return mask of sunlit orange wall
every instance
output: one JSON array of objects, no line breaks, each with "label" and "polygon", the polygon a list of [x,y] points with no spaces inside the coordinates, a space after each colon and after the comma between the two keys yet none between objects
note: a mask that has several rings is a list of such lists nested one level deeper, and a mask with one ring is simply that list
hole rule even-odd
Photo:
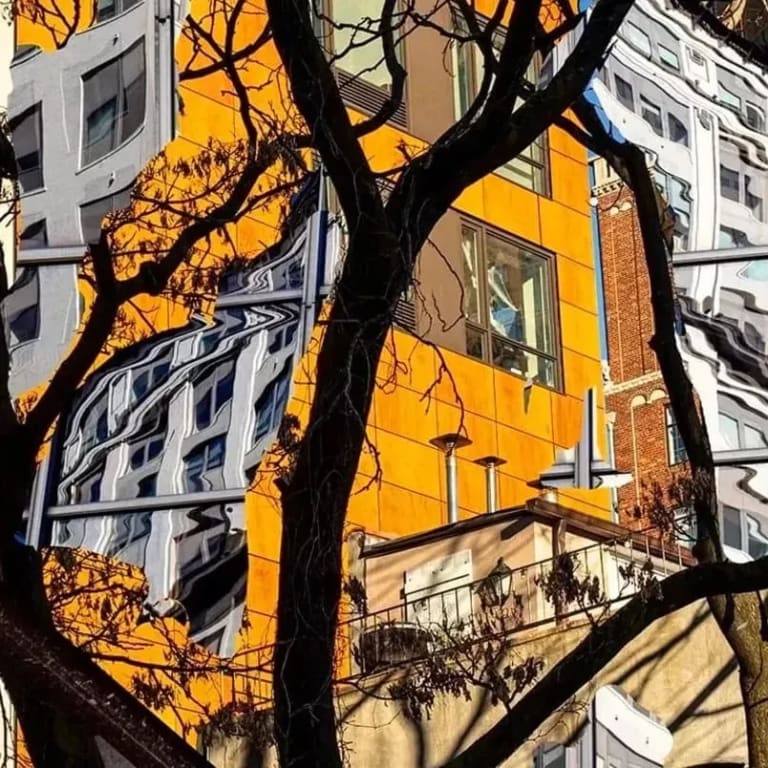
[{"label": "sunlit orange wall", "polygon": [[[558,128],[549,131],[551,198],[541,197],[493,175],[467,189],[456,203],[456,209],[555,253],[563,392],[534,385],[526,407],[522,379],[466,356],[446,350],[442,352],[464,404],[463,424],[473,444],[459,452],[459,503],[462,517],[483,513],[485,502],[484,470],[472,460],[493,453],[508,462],[500,469],[499,492],[501,507],[518,506],[537,493],[526,484],[555,461],[555,450],[572,446],[580,434],[584,390],[601,384],[597,306],[585,151]],[[441,454],[427,442],[438,434],[458,430],[462,416],[452,389],[445,375],[426,400],[423,394],[437,379],[439,362],[435,352],[396,330],[380,363],[379,378],[390,383],[377,389],[367,432],[378,453],[381,483],[371,482],[375,467],[370,452],[360,457],[358,491],[349,502],[348,525],[382,535],[395,537],[447,523],[444,468]],[[260,472],[247,499],[247,526],[250,558],[248,600],[249,628],[241,633],[241,650],[258,647],[271,639],[276,592],[281,515],[269,470]],[[184,110],[172,152],[194,154],[212,134],[225,141],[241,134],[234,99],[222,74],[180,84]],[[274,74],[278,59],[270,48],[259,61],[248,64],[248,80],[263,87],[253,94],[261,106],[276,114],[281,112],[286,90]],[[235,242],[243,252],[256,250],[275,239],[276,211],[250,215],[234,229]],[[402,139],[416,147],[419,141],[389,127],[366,139],[364,147],[377,170],[403,161],[396,147]],[[316,350],[308,352],[294,379],[294,395],[288,409],[302,417],[308,413]],[[603,492],[562,492],[563,504],[603,517],[609,516],[608,496]],[[213,678],[195,694],[213,703],[232,683]],[[158,304],[158,327],[183,321],[178,309]],[[261,22],[244,20],[237,32],[247,39],[259,31]],[[148,658],[162,658],[162,643],[158,641],[156,651],[150,641],[143,652]],[[21,42],[40,40],[33,28],[22,24]],[[195,0],[190,11],[196,15],[205,11],[206,2]],[[124,681],[129,673],[114,663],[109,669]],[[177,57],[181,63],[190,57],[182,40]],[[395,358],[398,362],[395,387],[390,380]],[[168,721],[178,727],[176,717],[165,712]]]},{"label": "sunlit orange wall", "polygon": [[[458,492],[461,517],[485,512],[485,470],[472,460],[492,454],[507,460],[499,471],[499,500],[502,507],[515,507],[538,493],[526,484],[554,462],[556,449],[571,447],[580,435],[584,391],[591,386],[600,390],[601,378],[597,308],[585,151],[559,129],[550,130],[551,198],[541,197],[494,175],[467,190],[455,204],[459,210],[556,253],[557,288],[564,386],[562,394],[535,384],[526,408],[523,379],[449,349],[440,351],[454,379],[463,404],[463,425],[473,444],[458,452]],[[443,455],[428,443],[431,437],[458,430],[462,415],[451,384],[445,374],[427,399],[424,394],[437,380],[440,362],[434,350],[395,330],[382,360],[367,434],[377,450],[382,483],[371,482],[377,466],[369,451],[360,458],[358,492],[351,498],[347,524],[386,536],[404,535],[447,523]],[[268,470],[258,476],[247,506],[250,558],[248,605],[253,615],[250,642],[259,643],[270,636],[269,618],[275,601],[280,515]],[[603,491],[565,491],[560,494],[562,504],[601,517],[609,517],[609,495]],[[289,410],[304,418],[309,411],[315,354],[310,350],[296,376],[294,394]],[[389,154],[385,138],[379,135],[367,141],[369,154],[379,163]],[[394,374],[398,385],[389,384]]]}]

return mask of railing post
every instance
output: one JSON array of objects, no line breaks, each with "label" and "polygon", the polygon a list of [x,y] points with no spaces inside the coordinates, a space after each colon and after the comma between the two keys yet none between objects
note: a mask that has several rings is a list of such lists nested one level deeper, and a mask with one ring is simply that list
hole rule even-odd
[{"label": "railing post", "polygon": [[600,559],[600,572],[601,584],[605,594],[606,600],[610,600],[608,593],[608,589],[605,574],[604,551],[604,546],[602,543],[599,545]]}]

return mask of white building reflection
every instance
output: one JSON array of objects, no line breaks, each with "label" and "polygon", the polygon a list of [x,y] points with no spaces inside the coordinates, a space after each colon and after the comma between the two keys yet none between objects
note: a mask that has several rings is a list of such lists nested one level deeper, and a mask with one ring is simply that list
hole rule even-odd
[{"label": "white building reflection", "polygon": [[754,557],[768,553],[768,368],[765,357],[768,329],[768,74],[725,41],[718,40],[692,17],[660,0],[639,0],[630,11],[610,52],[592,87],[609,121],[617,132],[647,150],[656,180],[676,215],[674,273],[681,304],[680,349],[701,402],[718,470],[718,486],[724,543]]},{"label": "white building reflection", "polygon": [[194,317],[186,327],[162,333],[119,353],[87,380],[55,437],[51,458],[44,465],[30,512],[28,540],[35,544],[81,547],[142,567],[149,581],[148,609],[158,615],[176,615],[189,622],[191,637],[221,655],[231,655],[242,620],[247,574],[244,497],[249,481],[276,436],[289,396],[295,367],[303,353],[320,304],[332,278],[338,229],[328,224],[327,212],[318,207],[322,187],[316,173],[295,197],[279,242],[246,264],[223,274],[213,318]]}]

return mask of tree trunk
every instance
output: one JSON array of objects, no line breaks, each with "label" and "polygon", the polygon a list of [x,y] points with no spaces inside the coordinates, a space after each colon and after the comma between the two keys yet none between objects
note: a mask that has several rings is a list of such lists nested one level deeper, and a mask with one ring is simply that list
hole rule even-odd
[{"label": "tree trunk", "polygon": [[363,445],[378,363],[391,321],[391,309],[405,282],[404,270],[391,266],[405,261],[393,248],[383,225],[378,235],[373,230],[351,239],[345,268],[330,315],[317,364],[315,393],[306,431],[300,443],[293,472],[282,487],[282,530],[274,685],[277,744],[282,765],[292,768],[340,768],[342,763],[337,742],[333,679],[337,617],[341,590],[343,530],[349,498]]}]

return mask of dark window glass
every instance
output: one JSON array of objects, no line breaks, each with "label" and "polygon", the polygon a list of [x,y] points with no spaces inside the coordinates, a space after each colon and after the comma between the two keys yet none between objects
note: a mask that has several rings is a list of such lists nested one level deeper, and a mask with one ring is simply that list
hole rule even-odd
[{"label": "dark window glass", "polygon": [[686,125],[674,115],[668,114],[669,139],[688,147],[689,143],[689,134]]},{"label": "dark window glass", "polygon": [[156,496],[157,480],[157,474],[153,473],[141,479],[138,484],[137,492],[138,498],[144,498]]},{"label": "dark window glass", "polygon": [[655,133],[660,136],[664,136],[663,131],[662,115],[660,107],[650,101],[641,95],[640,99],[641,115],[644,120],[649,123]]},{"label": "dark window glass", "polygon": [[83,164],[92,163],[124,143],[144,122],[146,93],[145,52],[143,38],[120,56],[83,77]]},{"label": "dark window glass", "polygon": [[42,187],[44,182],[43,177],[42,120],[42,112],[41,105],[37,104],[10,122],[13,146],[16,157],[19,184],[23,193],[31,192]]},{"label": "dark window glass", "polygon": [[734,201],[739,202],[740,196],[740,183],[738,171],[733,170],[722,164],[720,166],[720,190],[723,197]]},{"label": "dark window glass", "polygon": [[629,110],[634,111],[634,100],[633,89],[630,83],[629,83],[618,75],[614,75],[614,79],[616,91],[616,95],[619,102]]},{"label": "dark window glass", "polygon": [[742,549],[741,513],[738,509],[728,506],[723,506],[723,543],[727,546],[737,549]]}]

